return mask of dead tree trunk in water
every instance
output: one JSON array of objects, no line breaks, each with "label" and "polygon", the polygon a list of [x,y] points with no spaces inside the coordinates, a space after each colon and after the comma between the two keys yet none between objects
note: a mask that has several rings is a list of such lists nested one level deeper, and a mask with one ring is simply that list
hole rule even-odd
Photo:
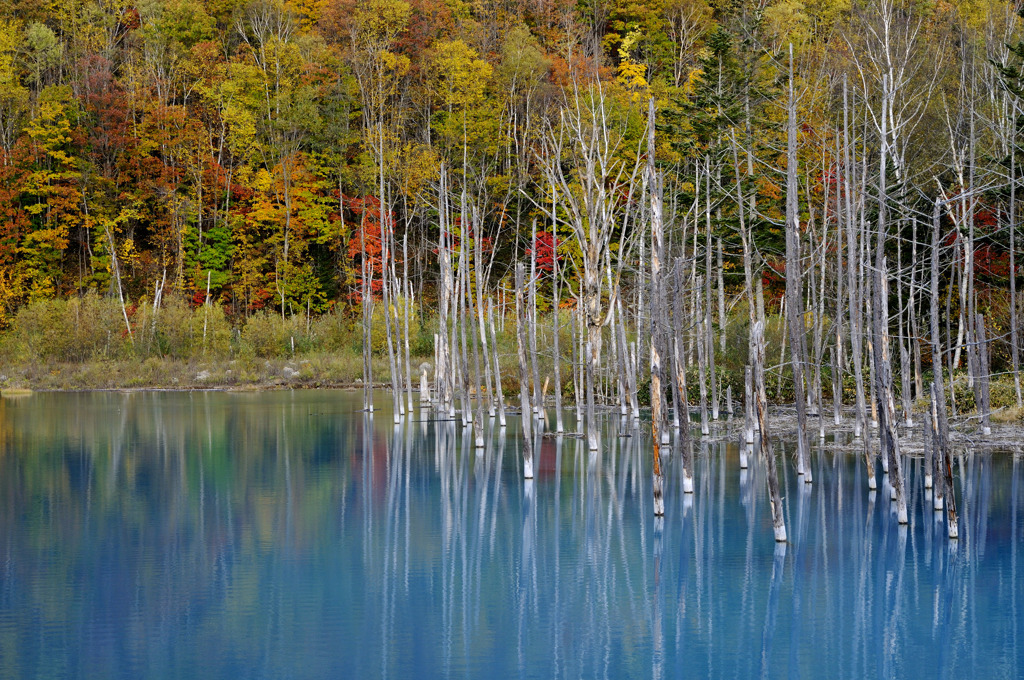
[{"label": "dead tree trunk in water", "polygon": [[982,425],[982,433],[987,436],[991,434],[990,413],[990,397],[989,386],[990,366],[989,345],[984,324],[984,318],[982,314],[976,314],[975,329],[975,340],[977,344],[977,350],[979,373],[976,380],[979,384],[978,392],[980,396],[980,400],[977,406]]},{"label": "dead tree trunk in water", "polygon": [[650,194],[651,222],[651,268],[652,280],[650,352],[652,424],[653,456],[653,497],[654,515],[664,516],[663,483],[660,458],[661,430],[663,425],[661,347],[663,317],[661,311],[663,307],[661,261],[663,255],[662,210],[659,179],[656,173],[654,155],[655,151],[654,98],[649,101],[648,124],[647,175]]},{"label": "dead tree trunk in water", "polygon": [[792,369],[797,420],[798,474],[803,475],[805,483],[813,482],[809,461],[809,447],[807,439],[806,402],[804,391],[804,370],[806,335],[802,313],[803,307],[800,262],[800,253],[798,187],[796,103],[793,88],[793,66],[792,45],[790,45],[790,68],[788,110],[786,219],[786,321],[790,342]]},{"label": "dead tree trunk in water", "polygon": [[755,409],[757,414],[760,453],[766,466],[768,488],[775,540],[779,542],[785,542],[787,538],[782,504],[779,487],[776,461],[770,443],[766,393],[764,377],[764,348],[764,319],[761,284],[758,280],[758,318],[751,330],[751,344],[754,352],[753,363]]},{"label": "dead tree trunk in water", "polygon": [[933,510],[939,511],[943,510],[944,482],[945,476],[943,472],[944,453],[941,438],[941,429],[939,417],[939,399],[945,396],[939,391],[936,383],[932,381],[930,389],[931,393],[930,418],[932,433],[932,452],[929,458],[930,465],[929,474],[932,480],[933,494]]},{"label": "dead tree trunk in water", "polygon": [[537,346],[537,274],[536,259],[537,255],[536,220],[533,220],[532,235],[529,294],[529,301],[528,305],[530,322],[529,329],[530,347],[533,382],[533,407],[534,413],[540,413],[543,409],[543,397],[541,390]]},{"label": "dead tree trunk in water", "polygon": [[1010,331],[1011,361],[1014,378],[1016,401],[1019,408],[1022,404],[1022,394],[1020,378],[1019,362],[1018,327],[1017,321],[1015,244],[1016,224],[1016,140],[1015,131],[1011,142],[1009,224],[1009,258],[1010,280]]},{"label": "dead tree trunk in water", "polygon": [[703,342],[706,347],[705,353],[711,390],[711,409],[712,419],[717,421],[720,415],[718,383],[716,374],[714,333],[712,327],[712,296],[711,292],[713,279],[712,270],[712,255],[713,251],[712,234],[710,182],[711,176],[709,160],[705,180],[706,222],[705,257],[705,282],[704,333],[698,342]]},{"label": "dead tree trunk in water", "polygon": [[506,417],[504,405],[504,398],[501,377],[501,371],[497,347],[496,332],[494,322],[494,310],[493,301],[488,299],[488,328],[491,341],[491,345],[493,360],[493,366],[495,382],[495,393],[494,397],[497,401],[499,427],[503,429],[506,427]]},{"label": "dead tree trunk in water", "polygon": [[[696,330],[697,334],[696,343],[698,362],[700,404],[701,434],[707,436],[710,432],[708,417],[707,370],[707,353],[709,346],[707,339],[710,335],[706,328],[708,317],[701,308],[701,298],[699,290],[703,284],[703,278],[698,277],[697,282],[698,292],[694,295],[695,315],[698,320]],[[713,350],[713,344],[709,347]]]},{"label": "dead tree trunk in water", "polygon": [[844,76],[843,91],[844,143],[845,215],[847,222],[846,236],[847,242],[847,295],[849,304],[851,352],[856,394],[854,432],[854,437],[860,437],[866,424],[866,408],[862,360],[863,353],[860,322],[861,318],[858,288],[859,284],[857,275],[860,250],[858,244],[856,224],[854,213],[853,188],[857,185],[853,175],[856,166],[851,161],[850,149],[847,82]]},{"label": "dead tree trunk in water", "polygon": [[533,463],[533,448],[532,425],[533,413],[530,401],[529,381],[530,369],[527,357],[528,337],[527,329],[529,324],[527,317],[529,313],[524,302],[525,264],[517,263],[515,271],[515,279],[516,287],[515,291],[517,342],[520,380],[521,419],[523,435],[523,449],[524,477],[531,480],[534,476]]},{"label": "dead tree trunk in water", "polygon": [[943,453],[943,461],[942,465],[944,474],[944,494],[947,511],[948,535],[949,539],[958,539],[959,534],[958,525],[958,518],[956,508],[954,488],[952,473],[951,455],[948,446]]},{"label": "dead tree trunk in water", "polygon": [[495,416],[495,394],[493,389],[492,372],[492,362],[489,349],[489,342],[484,309],[484,291],[485,287],[482,240],[483,231],[480,216],[475,205],[473,209],[474,231],[474,249],[476,284],[476,306],[478,330],[483,356],[485,384],[488,402],[488,414],[491,419]]},{"label": "dead tree trunk in water", "polygon": [[685,364],[680,354],[680,332],[684,326],[683,321],[683,300],[685,296],[685,277],[683,269],[683,258],[676,259],[675,270],[675,296],[674,307],[675,327],[672,336],[673,361],[678,399],[675,406],[680,419],[679,440],[683,466],[683,493],[693,493],[693,467],[689,410]]},{"label": "dead tree trunk in water", "polygon": [[[933,507],[941,510],[940,499],[947,495],[952,503],[952,487],[945,485],[944,467],[948,452],[948,419],[946,405],[943,372],[944,368],[942,344],[940,334],[939,307],[939,259],[941,236],[941,202],[937,199],[934,206],[933,216],[930,291],[930,328],[933,369],[932,400],[935,449],[937,474],[933,477],[933,495],[935,499]],[[955,507],[952,511],[951,533],[955,524]]]},{"label": "dead tree trunk in water", "polygon": [[372,309],[371,284],[372,270],[369,265],[365,247],[365,216],[367,211],[363,209],[363,219],[360,230],[361,264],[362,283],[361,298],[361,305],[363,320],[363,374],[364,388],[363,392],[364,412],[373,413],[372,384]]},{"label": "dead tree trunk in water", "polygon": [[[757,320],[756,315],[753,285],[753,264],[751,238],[746,226],[745,204],[736,142],[733,134],[731,138],[732,153],[736,176],[737,198],[739,229],[743,251],[743,261],[745,281],[745,294],[747,298],[749,328],[752,329]],[[751,446],[754,442],[754,391],[751,367],[754,353],[752,341],[748,337],[748,359],[744,372],[744,425],[745,443]],[[747,467],[746,454],[741,452],[741,468]]]},{"label": "dead tree trunk in water", "polygon": [[553,255],[552,259],[553,301],[553,349],[554,357],[553,362],[555,407],[556,417],[556,433],[561,434],[564,430],[562,406],[562,390],[560,344],[560,286],[558,264],[558,247],[557,232],[553,230],[552,241],[552,247]]},{"label": "dead tree trunk in water", "polygon": [[935,419],[933,417],[935,407],[933,402],[934,398],[934,391],[931,387],[928,412],[923,419],[925,427],[924,448],[924,489],[933,489],[933,476],[934,458],[933,454],[936,435]]},{"label": "dead tree trunk in water", "polygon": [[441,170],[439,199],[440,207],[439,223],[440,227],[440,236],[438,254],[441,288],[440,293],[435,378],[435,387],[437,391],[439,409],[450,416],[454,414],[452,374],[449,327],[449,319],[452,303],[454,288],[453,274],[449,250],[450,241],[446,167],[442,165]]},{"label": "dead tree trunk in water", "polygon": [[873,336],[876,391],[878,401],[879,429],[883,455],[887,455],[891,486],[895,494],[898,522],[905,525],[908,521],[899,437],[896,427],[896,409],[893,395],[891,365],[889,357],[888,314],[887,288],[886,284],[887,266],[884,251],[887,228],[886,165],[887,161],[887,120],[888,88],[883,77],[883,96],[879,185],[879,208],[873,280],[872,328]]}]

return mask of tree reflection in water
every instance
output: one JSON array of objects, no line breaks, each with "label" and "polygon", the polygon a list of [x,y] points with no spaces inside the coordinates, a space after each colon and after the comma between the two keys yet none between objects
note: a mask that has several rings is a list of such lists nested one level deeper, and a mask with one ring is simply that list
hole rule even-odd
[{"label": "tree reflection in water", "polygon": [[[952,544],[923,484],[923,466],[912,458],[906,468],[912,524],[901,529],[890,506],[887,482],[870,492],[861,449],[814,451],[814,486],[796,484],[791,443],[777,446],[791,542],[775,545],[766,501],[763,466],[750,451],[750,468],[739,468],[740,427],[694,441],[695,494],[683,494],[680,441],[664,448],[665,518],[655,523],[651,506],[649,430],[610,420],[594,453],[579,439],[536,436],[536,479],[523,481],[518,424],[510,417],[508,431],[488,426],[482,450],[459,423],[423,410],[395,426],[382,399],[375,415],[359,413],[360,394],[285,391],[261,394],[189,393],[40,394],[0,403],[0,676],[219,677],[673,676],[682,671],[704,677],[844,676],[1015,676],[1024,666],[1017,571],[1024,518],[1021,456],[1006,452],[960,451],[956,461],[962,517],[960,540]],[[839,432],[825,444],[850,444]]]}]

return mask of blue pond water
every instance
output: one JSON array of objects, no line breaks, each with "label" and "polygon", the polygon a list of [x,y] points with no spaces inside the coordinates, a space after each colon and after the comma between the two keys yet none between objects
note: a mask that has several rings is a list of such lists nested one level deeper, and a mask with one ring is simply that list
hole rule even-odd
[{"label": "blue pond water", "polygon": [[504,437],[491,432],[479,454],[456,423],[416,421],[394,429],[383,394],[374,419],[359,413],[360,395],[340,392],[42,394],[0,401],[0,677],[197,678],[816,677],[1019,677],[1024,670],[1024,564],[1024,460],[1010,452],[974,451],[956,461],[962,538],[952,545],[925,498],[918,461],[909,466],[911,525],[898,529],[884,483],[875,497],[867,491],[863,458],[829,448],[815,452],[813,489],[797,481],[786,450],[783,483],[790,543],[774,544],[760,468],[740,473],[735,433],[695,449],[695,495],[684,499],[676,459],[666,460],[666,516],[661,524],[651,516],[649,439],[605,434],[601,454],[592,457],[576,440],[543,439],[536,481],[523,482],[515,419]]}]

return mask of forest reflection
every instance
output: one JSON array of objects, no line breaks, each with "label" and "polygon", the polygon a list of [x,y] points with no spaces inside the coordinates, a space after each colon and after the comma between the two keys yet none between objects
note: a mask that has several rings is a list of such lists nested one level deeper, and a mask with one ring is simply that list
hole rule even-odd
[{"label": "forest reflection", "polygon": [[841,433],[813,451],[815,486],[796,482],[790,443],[776,444],[790,541],[774,543],[761,465],[739,469],[741,430],[727,429],[694,442],[694,494],[684,494],[678,442],[665,449],[665,517],[652,517],[649,433],[608,421],[599,452],[591,453],[582,439],[536,436],[536,479],[523,481],[518,422],[488,430],[480,449],[460,423],[423,412],[397,426],[382,408],[375,417],[358,412],[362,395],[335,392],[38,394],[0,404],[0,676],[291,677],[479,676],[610,677],[674,675],[679,669],[706,677],[961,675],[1008,676],[1023,667],[1018,569],[1023,516],[1021,457],[1008,452],[960,451],[961,539],[951,543],[923,488],[921,461],[910,457],[907,472],[911,526],[899,526],[884,476],[876,492],[867,490],[864,457],[844,449]]}]

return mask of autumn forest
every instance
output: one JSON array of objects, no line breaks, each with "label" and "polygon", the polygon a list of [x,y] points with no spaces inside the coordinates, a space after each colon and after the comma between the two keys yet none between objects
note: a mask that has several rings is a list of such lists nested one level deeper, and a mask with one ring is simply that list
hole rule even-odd
[{"label": "autumn forest", "polygon": [[[327,318],[352,330],[354,344],[370,348],[397,385],[419,379],[409,354],[454,367],[451,388],[500,376],[499,356],[513,364],[516,294],[523,294],[534,397],[540,398],[537,337],[547,375],[564,353],[574,374],[557,392],[569,396],[597,389],[597,401],[635,403],[637,392],[697,389],[685,374],[698,368],[714,409],[745,390],[744,366],[753,364],[758,307],[764,308],[769,394],[808,403],[831,393],[877,410],[874,346],[884,342],[897,400],[907,416],[936,366],[980,376],[1005,376],[1020,405],[1015,241],[1018,224],[1016,150],[1024,84],[1021,6],[1010,1],[697,0],[466,2],[459,0],[13,0],[0,9],[0,323],[21,344],[11,353],[38,358],[68,333],[42,333],[55,309],[116,309],[95,346],[150,347],[149,355],[174,353],[156,322],[164,309],[177,308],[195,336],[235,352],[243,330],[278,319],[290,329],[267,355],[293,353]],[[361,373],[372,383],[373,357],[366,356]]]}]

